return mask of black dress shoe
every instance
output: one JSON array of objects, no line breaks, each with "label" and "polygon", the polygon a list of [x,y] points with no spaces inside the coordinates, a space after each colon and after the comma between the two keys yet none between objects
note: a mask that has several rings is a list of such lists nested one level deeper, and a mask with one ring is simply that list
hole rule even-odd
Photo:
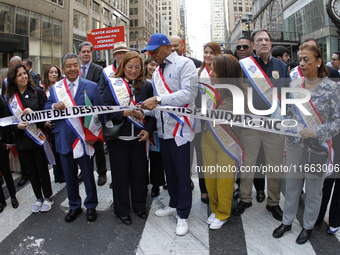
[{"label": "black dress shoe", "polygon": [[239,193],[239,188],[238,188],[234,191],[233,196],[233,198],[236,199],[240,198],[239,197],[240,191]]},{"label": "black dress shoe", "polygon": [[0,185],[2,186],[4,184],[4,180],[2,175],[0,175]]},{"label": "black dress shoe", "polygon": [[11,202],[12,206],[14,209],[18,208],[19,204],[18,200],[14,197],[15,198],[11,198]]},{"label": "black dress shoe", "polygon": [[239,201],[237,205],[233,208],[232,213],[234,216],[238,216],[244,213],[245,209],[250,207],[252,206],[252,202],[246,203],[242,201]]},{"label": "black dress shoe", "polygon": [[130,216],[118,216],[118,217],[121,221],[123,223],[127,225],[131,225],[132,223]]},{"label": "black dress shoe", "polygon": [[267,204],[266,209],[272,213],[272,215],[276,220],[281,221],[282,221],[283,212],[280,207],[279,205],[273,206],[268,206]]},{"label": "black dress shoe", "polygon": [[86,216],[88,221],[95,221],[97,218],[97,214],[96,209],[87,209],[87,213]]},{"label": "black dress shoe", "polygon": [[281,224],[280,226],[273,231],[273,237],[276,238],[281,238],[285,232],[291,230],[291,226],[293,225],[287,225]]},{"label": "black dress shoe", "polygon": [[109,188],[112,189],[114,189],[112,187],[112,183],[110,183]]},{"label": "black dress shoe", "polygon": [[147,216],[145,211],[140,211],[134,210],[134,211],[137,215],[139,218],[143,219],[147,219]]},{"label": "black dress shoe", "polygon": [[[209,198],[207,193],[202,193],[201,195],[201,201],[206,204],[210,203],[209,202]],[[203,194],[207,194],[206,195],[205,197],[202,197]]]},{"label": "black dress shoe", "polygon": [[26,184],[28,181],[28,179],[24,177],[23,177],[19,180],[18,185],[18,186],[22,186]]},{"label": "black dress shoe", "polygon": [[158,197],[160,193],[160,188],[157,186],[153,186],[151,190],[151,197]]},{"label": "black dress shoe", "polygon": [[296,243],[301,244],[302,244],[306,243],[309,239],[311,235],[313,229],[308,230],[303,228],[296,240]]},{"label": "black dress shoe", "polygon": [[83,182],[82,173],[80,173],[77,178],[78,178],[78,182]]},{"label": "black dress shoe", "polygon": [[98,186],[102,186],[106,184],[107,180],[106,175],[104,176],[99,176],[97,183]]},{"label": "black dress shoe", "polygon": [[264,191],[258,191],[257,193],[256,200],[257,198],[257,202],[262,203],[265,199],[265,195]]},{"label": "black dress shoe", "polygon": [[163,185],[163,189],[165,190],[168,190],[168,187],[166,183]]},{"label": "black dress shoe", "polygon": [[81,214],[83,210],[81,209],[83,208],[79,208],[75,209],[70,209],[68,214],[65,217],[65,221],[70,222],[75,220],[79,214]]},{"label": "black dress shoe", "polygon": [[6,208],[7,204],[5,201],[4,203],[0,203],[0,213],[2,213],[4,208],[5,206]]}]

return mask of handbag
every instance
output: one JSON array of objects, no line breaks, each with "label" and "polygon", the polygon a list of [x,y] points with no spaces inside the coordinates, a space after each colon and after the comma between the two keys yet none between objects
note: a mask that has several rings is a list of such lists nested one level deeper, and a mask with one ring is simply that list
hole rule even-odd
[{"label": "handbag", "polygon": [[103,136],[108,140],[116,140],[120,134],[124,124],[124,120],[122,121],[115,121],[110,120],[106,121],[104,126],[103,127]]},{"label": "handbag", "polygon": [[300,165],[300,169],[304,172],[314,174],[318,176],[318,177],[322,177],[323,173],[324,173],[323,168],[328,158],[328,151],[322,146],[318,143],[317,139],[316,139],[309,138],[304,141],[305,146],[302,155],[299,165]]}]

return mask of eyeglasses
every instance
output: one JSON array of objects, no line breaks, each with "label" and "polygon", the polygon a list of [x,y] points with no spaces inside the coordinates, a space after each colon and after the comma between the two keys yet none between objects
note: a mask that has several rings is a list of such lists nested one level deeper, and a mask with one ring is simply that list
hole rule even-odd
[{"label": "eyeglasses", "polygon": [[245,50],[248,50],[249,48],[249,46],[247,45],[238,45],[237,44],[236,49],[239,50],[242,48]]}]

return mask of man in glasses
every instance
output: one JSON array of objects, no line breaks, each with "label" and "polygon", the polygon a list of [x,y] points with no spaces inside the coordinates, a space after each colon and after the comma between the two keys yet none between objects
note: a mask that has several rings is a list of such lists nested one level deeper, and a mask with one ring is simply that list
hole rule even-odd
[{"label": "man in glasses", "polygon": [[242,59],[252,55],[252,53],[253,47],[252,47],[250,39],[247,37],[241,37],[238,39],[238,43],[236,47],[236,52],[238,59]]}]

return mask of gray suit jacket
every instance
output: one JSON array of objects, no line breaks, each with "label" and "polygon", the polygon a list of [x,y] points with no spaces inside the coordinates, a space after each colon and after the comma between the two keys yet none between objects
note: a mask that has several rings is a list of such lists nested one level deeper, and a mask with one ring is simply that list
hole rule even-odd
[{"label": "gray suit jacket", "polygon": [[92,62],[91,63],[89,69],[87,73],[86,78],[87,79],[94,82],[98,84],[103,68],[100,66]]}]

